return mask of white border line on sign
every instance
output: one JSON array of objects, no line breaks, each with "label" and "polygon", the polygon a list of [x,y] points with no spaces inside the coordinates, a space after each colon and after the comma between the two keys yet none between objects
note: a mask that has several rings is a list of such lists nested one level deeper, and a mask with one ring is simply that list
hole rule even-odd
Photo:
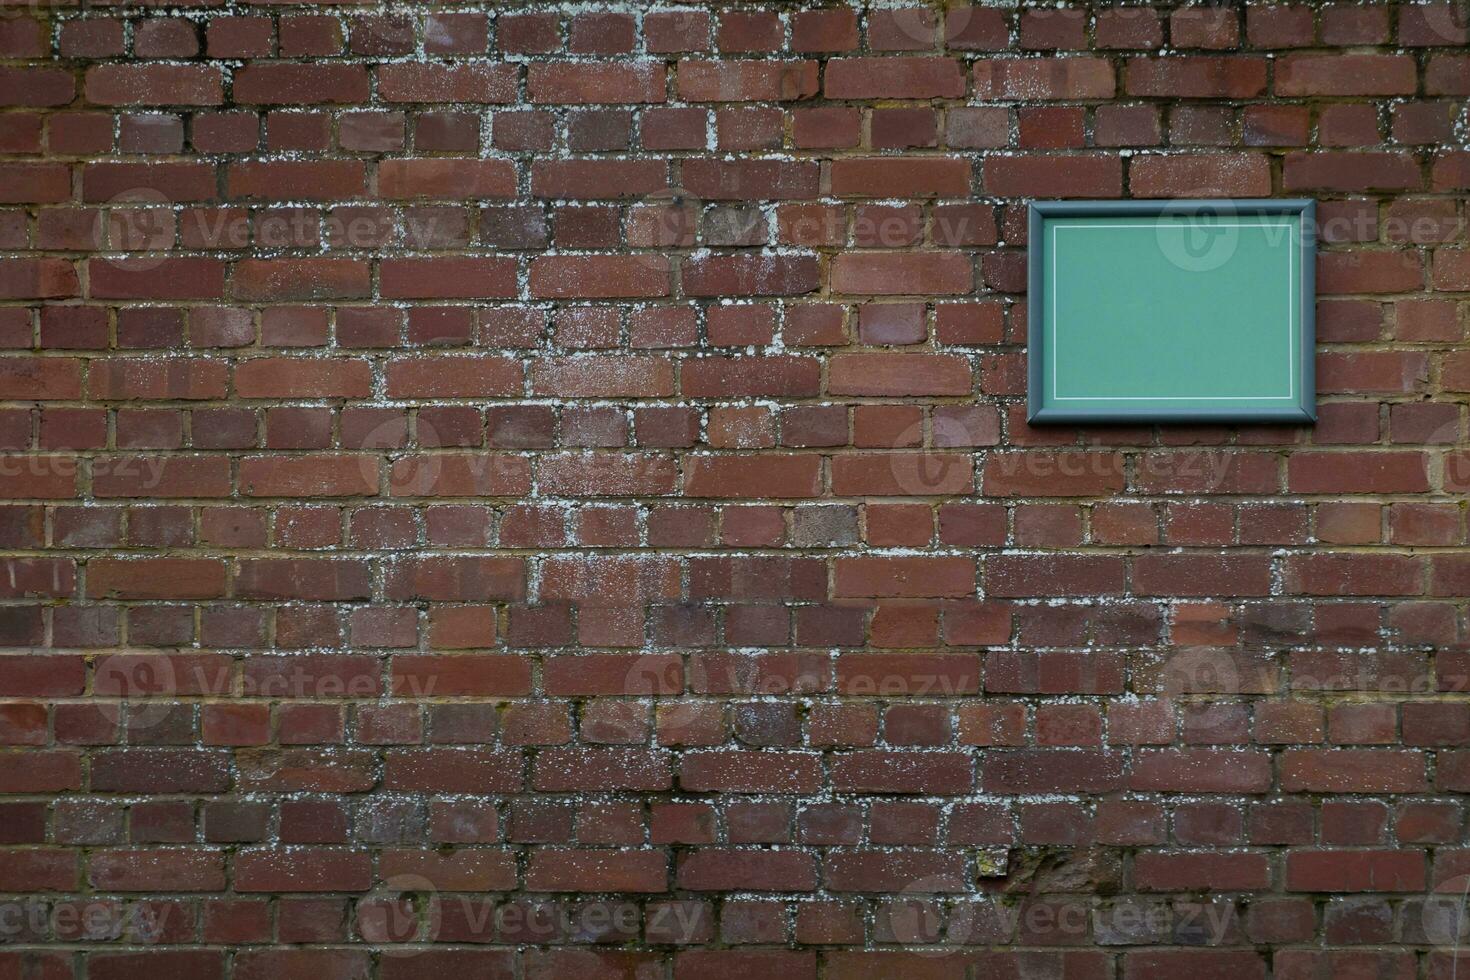
[{"label": "white border line on sign", "polygon": [[[1046,223],[1051,232],[1053,297],[1051,305],[1052,388],[1051,399],[1057,401],[1260,401],[1295,400],[1297,325],[1294,292],[1298,248],[1290,247],[1296,243],[1289,242],[1287,287],[1288,291],[1288,395],[1167,396],[1065,396],[1058,394],[1058,345],[1057,322],[1058,290],[1057,260],[1059,231],[1066,230],[1133,228],[1158,228],[1154,223],[1123,222],[1103,223],[1089,220],[1082,223],[1066,224],[1056,221]],[[1263,216],[1253,221],[1241,219],[1218,222],[1217,227],[1282,227],[1290,232],[1290,224],[1277,224],[1269,219],[1280,216]],[[1298,216],[1299,226],[1305,218]],[[1298,234],[1305,233],[1299,227]]]}]

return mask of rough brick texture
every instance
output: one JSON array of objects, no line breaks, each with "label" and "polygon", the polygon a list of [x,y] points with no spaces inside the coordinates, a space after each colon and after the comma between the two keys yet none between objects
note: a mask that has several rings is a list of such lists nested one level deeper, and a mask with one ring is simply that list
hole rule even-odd
[{"label": "rough brick texture", "polygon": [[[1470,394],[1466,8],[1456,1],[1155,6],[396,5],[186,0],[155,9],[65,2],[9,6],[0,23],[0,712],[0,977],[33,980],[415,980],[446,977],[829,978],[1449,978],[1456,973],[1470,860],[1462,795],[1470,789],[1466,404]],[[1321,200],[1317,426],[1029,428],[1024,420],[1026,200],[1276,194]]]}]

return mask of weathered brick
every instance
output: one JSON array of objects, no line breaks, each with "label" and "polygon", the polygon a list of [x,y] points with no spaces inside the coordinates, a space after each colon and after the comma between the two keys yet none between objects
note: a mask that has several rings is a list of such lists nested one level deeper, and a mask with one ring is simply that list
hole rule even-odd
[{"label": "weathered brick", "polygon": [[250,64],[233,76],[233,92],[235,101],[245,104],[288,105],[332,103],[353,104],[367,101],[370,83],[367,71],[361,65],[274,63]]},{"label": "weathered brick", "polygon": [[535,63],[530,66],[527,81],[527,90],[533,102],[563,104],[661,102],[665,100],[665,70],[663,64],[654,62],[610,64],[597,64],[577,62]]},{"label": "weathered brick", "polygon": [[824,93],[828,98],[845,99],[901,99],[958,98],[965,94],[965,77],[959,62],[955,59],[935,57],[887,57],[883,58],[838,58],[829,60],[825,70]]},{"label": "weathered brick", "polygon": [[1115,94],[1114,68],[1106,58],[1067,57],[1039,59],[985,59],[974,62],[974,78],[977,94],[989,99],[1020,100],[1043,100],[1109,99]]},{"label": "weathered brick", "polygon": [[965,197],[971,192],[970,164],[961,158],[927,157],[910,160],[879,158],[851,158],[833,161],[831,167],[832,191],[835,196],[858,197]]},{"label": "weathered brick", "polygon": [[796,61],[739,60],[725,61],[688,59],[679,61],[677,69],[677,87],[680,98],[693,102],[785,101],[809,98],[818,92],[818,62],[806,60]]},{"label": "weathered brick", "polygon": [[1391,851],[1357,851],[1324,850],[1292,852],[1288,857],[1285,872],[1286,889],[1294,891],[1371,892],[1419,891],[1425,886],[1426,871],[1424,854],[1413,850]]},{"label": "weathered brick", "polygon": [[1269,197],[1271,186],[1270,159],[1263,155],[1227,154],[1182,156],[1136,156],[1130,162],[1128,180],[1130,190],[1136,197]]},{"label": "weathered brick", "polygon": [[384,197],[394,199],[418,199],[509,198],[515,196],[516,175],[514,166],[505,160],[459,160],[431,159],[386,159],[378,165],[378,191]]},{"label": "weathered brick", "polygon": [[1159,58],[1130,58],[1125,65],[1126,90],[1129,95],[1195,98],[1250,98],[1262,94],[1266,86],[1266,61],[1253,56],[1180,56]]},{"label": "weathered brick", "polygon": [[1350,54],[1292,54],[1281,59],[1276,65],[1275,88],[1277,94],[1285,96],[1380,96],[1413,94],[1417,86],[1417,70],[1412,58],[1399,55]]},{"label": "weathered brick", "polygon": [[437,65],[404,63],[380,65],[376,71],[379,94],[387,102],[430,103],[442,102],[463,103],[506,103],[515,101],[518,70],[514,65]]},{"label": "weathered brick", "polygon": [[198,65],[145,64],[109,64],[90,67],[85,74],[85,98],[94,104],[110,106],[127,105],[217,105],[223,101],[221,71],[218,67]]},{"label": "weathered brick", "polygon": [[1061,156],[1019,155],[987,158],[983,164],[982,186],[987,194],[1006,197],[1091,197],[1108,198],[1121,196],[1122,186],[1122,164],[1116,157],[1073,155]]},{"label": "weathered brick", "polygon": [[[1470,659],[1459,651],[1470,572],[1456,497],[1470,486],[1462,397],[1470,388],[1462,302],[1470,277],[1457,211],[1470,166],[1452,123],[1470,84],[1465,25],[1450,4],[1248,3],[1238,8],[777,5],[757,0],[740,8],[236,11],[68,11],[0,19],[0,250],[0,548],[0,696],[0,891],[55,907],[0,954],[0,978],[293,977],[828,976],[1300,977],[1450,975],[1429,891],[1452,892],[1468,869],[1453,795],[1470,789]],[[1033,426],[1026,423],[1026,204],[1040,198],[1271,197],[1318,197],[1316,425]],[[67,920],[77,889],[129,898],[95,936]],[[138,931],[131,912],[169,912],[160,936]]]}]

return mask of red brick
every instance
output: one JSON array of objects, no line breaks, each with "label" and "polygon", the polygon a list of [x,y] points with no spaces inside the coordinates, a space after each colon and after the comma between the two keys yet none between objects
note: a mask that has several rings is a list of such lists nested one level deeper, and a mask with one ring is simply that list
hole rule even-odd
[{"label": "red brick", "polygon": [[130,259],[88,260],[89,296],[94,299],[137,299],[148,300],[217,299],[223,296],[225,269],[224,263],[216,259],[199,257],[163,259]]},{"label": "red brick", "polygon": [[351,455],[336,455],[314,454],[294,457],[248,457],[241,460],[239,471],[240,490],[247,496],[268,497],[330,497],[371,496],[378,491],[378,471],[376,459]]},{"label": "red brick", "polygon": [[1421,188],[1423,181],[1421,170],[1411,155],[1398,152],[1319,151],[1288,153],[1283,166],[1283,187],[1287,190],[1327,190],[1341,192],[1357,192],[1369,190],[1404,190]]},{"label": "red brick", "polygon": [[1339,453],[1311,452],[1293,454],[1288,461],[1287,479],[1288,487],[1294,493],[1374,493],[1423,492],[1428,489],[1427,462],[1422,454],[1415,452],[1367,452],[1352,451]]},{"label": "red brick", "polygon": [[197,977],[201,980],[221,980],[225,975],[225,960],[222,952],[211,950],[164,949],[147,952],[98,952],[88,957],[88,974],[102,980],[128,980],[135,977],[146,976],[169,978]]},{"label": "red brick", "polygon": [[1270,594],[1272,565],[1268,557],[1246,555],[1236,556],[1176,554],[1138,555],[1133,562],[1132,590],[1139,595],[1230,595],[1234,596],[1265,595]]},{"label": "red brick", "polygon": [[378,191],[383,197],[395,199],[420,199],[510,198],[515,196],[516,184],[515,167],[507,160],[393,159],[381,161],[378,166]]},{"label": "red brick", "polygon": [[527,89],[532,102],[560,104],[609,103],[640,103],[661,102],[665,100],[665,72],[662,64],[655,62],[612,64],[597,64],[574,62],[534,63],[530,66],[527,81]]},{"label": "red brick", "polygon": [[209,598],[224,595],[225,567],[221,562],[211,559],[155,558],[125,559],[121,558],[96,558],[88,564],[88,596],[103,598]]},{"label": "red brick", "polygon": [[668,167],[662,160],[614,160],[591,159],[567,161],[535,161],[531,171],[532,194],[537,197],[586,199],[610,199],[624,197],[641,197],[665,190],[668,185]]},{"label": "red brick", "polygon": [[1350,54],[1293,54],[1280,59],[1276,64],[1275,87],[1277,94],[1287,96],[1380,96],[1415,94],[1417,86],[1417,70],[1412,58],[1400,55]]},{"label": "red brick", "polygon": [[1259,953],[1249,950],[1200,950],[1174,949],[1170,950],[1138,950],[1128,952],[1125,956],[1121,976],[1127,980],[1157,980],[1182,974],[1205,980],[1264,980],[1266,973],[1266,962]]},{"label": "red brick", "polygon": [[934,795],[962,795],[971,793],[975,786],[974,767],[968,753],[946,751],[900,752],[877,750],[862,750],[842,755],[834,760],[831,778],[833,787],[840,792],[868,792]]},{"label": "red brick", "polygon": [[563,850],[541,849],[532,855],[527,871],[527,887],[539,891],[608,892],[663,892],[667,886],[667,859],[663,851]]},{"label": "red brick", "polygon": [[929,596],[967,596],[975,592],[974,563],[972,559],[953,557],[908,558],[906,557],[871,557],[838,559],[835,567],[834,594],[839,597],[888,596],[922,597]]},{"label": "red brick", "polygon": [[382,295],[389,298],[444,299],[473,299],[511,297],[517,293],[516,274],[518,268],[514,259],[502,257],[473,258],[444,257],[440,258],[417,258],[383,259],[379,265],[379,288]]},{"label": "red brick", "polygon": [[[4,105],[13,106],[42,107],[67,105],[73,101],[76,91],[75,80],[71,73],[60,69],[8,67],[0,71],[0,77],[4,82]],[[110,96],[114,93],[109,84],[104,84],[91,99]]]},{"label": "red brick", "polygon": [[339,397],[365,397],[370,392],[371,372],[368,362],[354,359],[332,359],[258,358],[239,363],[235,373],[235,389],[244,398]]},{"label": "red brick", "polygon": [[1410,391],[1428,376],[1428,361],[1415,353],[1385,352],[1370,352],[1350,354],[1331,352],[1319,356],[1317,368],[1319,390],[1330,392],[1369,392],[1376,391],[1399,393]]},{"label": "red brick", "polygon": [[239,262],[234,269],[231,284],[233,298],[244,301],[278,301],[365,298],[370,292],[370,269],[365,261],[334,258],[296,258],[292,259],[252,259]]},{"label": "red brick", "polygon": [[828,61],[825,73],[824,93],[828,98],[845,99],[903,99],[958,98],[965,94],[965,77],[959,62],[951,58],[928,57],[887,57],[883,58],[836,58]]},{"label": "red brick", "polygon": [[1141,753],[1136,759],[1129,777],[1129,786],[1138,791],[1154,791],[1234,793],[1264,792],[1271,784],[1271,766],[1269,757],[1259,752],[1231,752],[1206,749],[1162,750]]},{"label": "red brick", "polygon": [[367,951],[298,948],[294,949],[260,949],[244,951],[235,960],[234,973],[247,980],[262,980],[269,977],[300,975],[320,977],[324,980],[354,980],[365,975],[371,966]]},{"label": "red brick", "polygon": [[798,11],[791,17],[793,50],[804,51],[843,51],[855,49],[858,45],[858,24],[856,15],[851,10],[835,9]]},{"label": "red brick", "polygon": [[1281,778],[1283,789],[1289,792],[1309,791],[1326,792],[1421,792],[1425,785],[1423,755],[1417,752],[1382,750],[1303,750],[1287,751],[1282,757]]},{"label": "red brick", "polygon": [[112,851],[96,854],[89,862],[88,880],[96,887],[110,891],[219,891],[224,885],[224,856],[218,850],[160,852]]},{"label": "red brick", "polygon": [[1088,793],[1107,792],[1120,788],[1123,781],[1123,760],[1121,755],[1081,749],[1027,749],[1000,751],[992,750],[982,764],[978,785],[987,793]]},{"label": "red brick", "polygon": [[687,59],[679,61],[677,69],[677,87],[680,98],[692,102],[783,101],[809,98],[818,92],[818,64],[813,61],[755,61],[751,60],[725,61]]},{"label": "red brick", "polygon": [[1115,157],[1083,155],[1054,156],[1018,155],[987,158],[983,165],[983,188],[987,194],[1005,197],[1089,197],[1109,198],[1122,196],[1122,169],[1120,161]]},{"label": "red brick", "polygon": [[1259,197],[1269,195],[1271,187],[1270,161],[1266,156],[1251,154],[1200,154],[1185,156],[1136,156],[1131,160],[1129,168],[1129,189],[1135,197]]},{"label": "red brick", "polygon": [[57,203],[67,201],[71,196],[71,179],[69,166],[38,164],[0,164],[0,179],[4,179],[4,187],[0,191],[0,203]]},{"label": "red brick", "polygon": [[968,293],[973,285],[972,267],[968,255],[952,252],[914,253],[857,253],[849,252],[838,256],[832,263],[831,285],[834,292],[861,295],[883,295],[906,294],[922,295],[945,294],[950,295]]},{"label": "red brick", "polygon": [[385,586],[387,594],[394,599],[425,599],[445,601],[477,601],[520,598],[524,592],[524,561],[514,556],[463,557],[446,555],[421,557],[397,563],[390,571]]},{"label": "red brick", "polygon": [[815,951],[791,950],[681,950],[675,955],[674,980],[736,980],[753,975],[778,976],[792,980],[815,980],[817,973],[817,955]]},{"label": "red brick", "polygon": [[665,360],[653,357],[627,358],[590,356],[586,357],[545,360],[534,364],[532,370],[532,389],[536,394],[563,397],[652,397],[672,394],[673,374],[671,365]]},{"label": "red brick", "polygon": [[448,65],[401,63],[380,65],[376,70],[379,94],[385,101],[415,103],[449,102],[458,103],[507,103],[515,101],[518,70],[513,64],[479,65]]},{"label": "red brick", "polygon": [[974,77],[977,93],[986,98],[1012,100],[1062,99],[1066,100],[1111,98],[1116,91],[1113,66],[1107,59],[1088,57],[1063,57],[1040,59],[988,59],[975,61]]},{"label": "red brick", "polygon": [[1390,851],[1367,851],[1323,850],[1319,851],[1296,851],[1287,855],[1285,870],[1285,886],[1289,891],[1338,892],[1409,892],[1422,890],[1426,884],[1425,858],[1422,852],[1412,850]]},{"label": "red brick", "polygon": [[819,268],[816,258],[808,256],[786,256],[747,253],[686,258],[681,264],[681,277],[685,293],[692,296],[721,296],[731,294],[746,296],[770,296],[797,295],[815,291],[819,286]]},{"label": "red brick", "polygon": [[1099,452],[1056,452],[1044,450],[997,453],[988,456],[984,469],[983,484],[986,494],[996,496],[1083,496],[1121,489],[1124,481],[1123,458],[1120,454]]},{"label": "red brick", "polygon": [[813,497],[818,495],[821,466],[819,457],[799,455],[776,456],[766,455],[758,460],[743,456],[722,456],[713,454],[686,458],[684,494],[693,497]]},{"label": "red brick", "polygon": [[816,864],[811,855],[799,852],[701,848],[680,856],[675,879],[679,887],[697,891],[740,891],[744,890],[802,892],[814,890],[817,882]]},{"label": "red brick", "polygon": [[[87,101],[100,105],[215,105],[223,102],[221,69],[213,66],[160,64],[108,64],[88,68],[85,78],[85,96]],[[241,97],[236,79],[236,98]]]},{"label": "red brick", "polygon": [[970,165],[967,160],[944,157],[926,157],[914,159],[860,157],[836,160],[831,163],[831,185],[833,195],[841,197],[967,197],[971,191]]},{"label": "red brick", "polygon": [[244,104],[287,105],[333,103],[353,104],[367,102],[369,93],[369,80],[366,70],[360,65],[334,64],[261,63],[248,65],[233,75],[233,94],[236,102]]},{"label": "red brick", "polygon": [[249,851],[236,855],[234,862],[236,890],[242,892],[322,892],[367,891],[372,880],[370,857],[366,852],[299,849]]},{"label": "red brick", "polygon": [[227,195],[232,198],[267,200],[334,200],[362,196],[366,186],[364,167],[359,163],[347,161],[283,161],[279,162],[241,163],[230,165],[227,172]]},{"label": "red brick", "polygon": [[33,794],[56,793],[81,788],[82,780],[79,755],[72,750],[9,752],[0,766],[0,786],[6,794]]},{"label": "red brick", "polygon": [[240,561],[234,584],[234,593],[239,598],[340,600],[365,598],[370,590],[367,566],[359,561],[322,559],[249,559]]},{"label": "red brick", "polygon": [[[953,853],[917,853],[905,853],[898,861],[900,874],[925,875],[921,880],[933,885],[935,891],[952,891],[956,881],[963,880],[965,873]],[[828,878],[834,890],[864,890],[864,881],[871,881],[875,887],[888,887],[882,883],[890,881],[879,868],[874,866],[875,854],[858,852],[842,855],[834,860],[828,870]],[[895,913],[894,929],[899,933],[916,930],[914,925],[900,919],[901,913]],[[964,929],[957,921],[957,928]]]},{"label": "red brick", "polygon": [[1135,857],[1134,874],[1139,888],[1146,891],[1252,891],[1269,889],[1271,877],[1269,864],[1264,854],[1220,854],[1196,851],[1177,852],[1142,852]]},{"label": "red brick", "polygon": [[1148,8],[1110,8],[1097,13],[1095,31],[1097,46],[1104,49],[1156,49],[1162,46],[1163,32],[1158,13]]},{"label": "red brick", "polygon": [[530,283],[532,296],[558,299],[579,298],[640,298],[664,296],[669,293],[669,269],[667,260],[659,256],[545,256],[533,260],[530,270]]},{"label": "red brick", "polygon": [[445,398],[505,397],[520,394],[523,387],[523,373],[520,363],[507,357],[438,355],[425,357],[396,359],[388,364],[386,375],[387,392],[390,397],[426,399]]},{"label": "red brick", "polygon": [[1262,58],[1251,56],[1179,56],[1160,58],[1130,58],[1124,68],[1127,94],[1134,96],[1158,96],[1180,98],[1250,98],[1263,94],[1266,86],[1266,62]]},{"label": "red brick", "polygon": [[1287,587],[1291,592],[1310,595],[1422,595],[1424,578],[1422,561],[1417,558],[1399,555],[1350,554],[1328,555],[1297,555],[1289,559],[1286,568]]},{"label": "red brick", "polygon": [[887,695],[900,694],[930,697],[977,693],[979,686],[980,664],[976,657],[966,654],[877,654],[845,654],[838,657],[836,679],[838,690],[847,695]]}]

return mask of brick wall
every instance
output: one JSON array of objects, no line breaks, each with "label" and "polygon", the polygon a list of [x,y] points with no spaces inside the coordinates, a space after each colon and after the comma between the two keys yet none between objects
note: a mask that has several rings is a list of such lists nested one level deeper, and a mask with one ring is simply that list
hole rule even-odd
[{"label": "brick wall", "polygon": [[[0,443],[0,742],[0,977],[33,980],[415,980],[432,977],[951,977],[1449,978],[1470,865],[1462,793],[1470,788],[1466,399],[1470,391],[1466,12],[1449,3],[877,9],[770,2],[728,7],[274,4],[11,7],[0,22]],[[1310,196],[1320,200],[1318,425],[1029,428],[1025,422],[1025,202],[1036,197]]]}]

